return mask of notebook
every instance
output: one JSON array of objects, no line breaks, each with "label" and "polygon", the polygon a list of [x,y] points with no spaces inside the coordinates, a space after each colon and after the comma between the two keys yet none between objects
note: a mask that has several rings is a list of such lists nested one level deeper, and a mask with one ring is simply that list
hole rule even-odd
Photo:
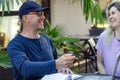
[{"label": "notebook", "polygon": [[61,73],[53,73],[55,74],[46,75],[40,80],[74,80],[80,77],[81,77],[81,75],[75,74],[70,75]]}]

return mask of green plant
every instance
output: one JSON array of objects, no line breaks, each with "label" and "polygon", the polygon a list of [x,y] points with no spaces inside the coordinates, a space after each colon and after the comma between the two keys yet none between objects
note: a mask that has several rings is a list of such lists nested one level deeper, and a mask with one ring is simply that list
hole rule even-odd
[{"label": "green plant", "polygon": [[73,3],[71,4],[76,3],[80,3],[82,8],[83,14],[85,17],[86,23],[88,20],[90,16],[90,18],[92,23],[96,25],[99,23],[103,24],[103,17],[102,12],[99,5],[97,0],[66,0],[70,2],[68,3]]},{"label": "green plant", "polygon": [[[78,54],[81,49],[85,49],[84,48],[80,43],[79,39],[78,38],[74,38],[70,36],[66,36],[64,31],[62,29],[61,25],[52,26],[48,20],[46,18],[45,23],[46,21],[45,29],[41,31],[46,34],[52,39],[53,43],[57,50],[59,54],[60,55],[61,55],[66,52],[70,52],[69,51],[73,53],[73,55],[75,55],[77,57],[80,55]],[[80,47],[80,49],[76,48],[75,47],[73,44],[73,43],[78,44]]]},{"label": "green plant", "polygon": [[16,7],[14,5],[15,1],[19,6],[20,3],[24,1],[25,0],[0,0],[0,6],[2,10],[2,17],[4,15],[4,11],[8,11],[8,13],[10,13],[10,9]]},{"label": "green plant", "polygon": [[3,50],[0,49],[0,66],[4,68],[8,68],[12,67],[11,64],[11,63],[8,56],[7,51]]}]

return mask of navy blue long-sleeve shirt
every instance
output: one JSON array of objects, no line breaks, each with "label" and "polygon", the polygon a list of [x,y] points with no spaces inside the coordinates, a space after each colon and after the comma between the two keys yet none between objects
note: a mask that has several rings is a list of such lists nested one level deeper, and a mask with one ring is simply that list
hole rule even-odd
[{"label": "navy blue long-sleeve shirt", "polygon": [[40,34],[40,38],[38,39],[32,39],[21,36],[23,35],[18,34],[8,45],[7,50],[11,60],[13,67],[14,76],[14,80],[36,80],[42,78],[44,75],[54,73],[56,72],[56,67],[55,60],[57,57],[57,53],[55,48],[52,43],[52,42],[46,35]]}]

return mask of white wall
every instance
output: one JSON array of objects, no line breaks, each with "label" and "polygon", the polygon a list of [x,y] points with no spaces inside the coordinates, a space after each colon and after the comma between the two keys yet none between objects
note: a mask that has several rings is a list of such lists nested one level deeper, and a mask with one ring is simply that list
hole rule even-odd
[{"label": "white wall", "polygon": [[91,25],[90,20],[87,25],[82,14],[81,8],[80,4],[71,4],[66,1],[68,0],[51,0],[51,22],[53,25],[60,24],[64,25],[64,31],[69,35],[88,35],[89,33],[90,23]]}]

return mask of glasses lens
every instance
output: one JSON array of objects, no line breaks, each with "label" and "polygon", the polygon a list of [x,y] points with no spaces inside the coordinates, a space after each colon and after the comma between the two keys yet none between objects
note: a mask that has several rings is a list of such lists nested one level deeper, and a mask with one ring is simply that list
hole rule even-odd
[{"label": "glasses lens", "polygon": [[45,14],[43,13],[45,12],[41,11],[39,12],[32,12],[28,14],[30,15],[34,14],[37,15],[39,17]]},{"label": "glasses lens", "polygon": [[39,12],[37,14],[40,18],[40,16],[45,14],[44,13],[43,11]]}]

